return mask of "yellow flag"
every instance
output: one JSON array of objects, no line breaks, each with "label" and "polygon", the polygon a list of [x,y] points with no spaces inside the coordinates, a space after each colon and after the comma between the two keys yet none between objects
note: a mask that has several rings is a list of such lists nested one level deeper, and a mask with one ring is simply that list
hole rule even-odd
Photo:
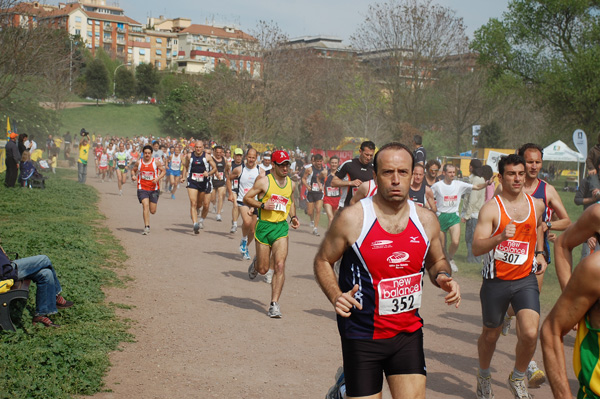
[{"label": "yellow flag", "polygon": [[10,123],[9,118],[8,116],[7,119],[7,137],[10,137],[11,131]]}]

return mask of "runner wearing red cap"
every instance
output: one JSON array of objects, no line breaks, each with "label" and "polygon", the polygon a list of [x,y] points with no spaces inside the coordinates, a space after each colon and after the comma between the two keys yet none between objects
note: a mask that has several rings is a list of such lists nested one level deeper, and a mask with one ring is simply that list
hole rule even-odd
[{"label": "runner wearing red cap", "polygon": [[253,186],[246,194],[243,199],[245,204],[258,209],[258,221],[255,228],[256,250],[256,255],[248,270],[249,278],[253,279],[259,274],[265,274],[269,269],[271,259],[274,272],[272,283],[271,303],[267,315],[272,318],[281,318],[282,316],[278,302],[283,288],[285,262],[288,250],[288,225],[287,218],[290,214],[292,227],[296,230],[300,225],[297,216],[293,196],[294,184],[288,176],[290,161],[289,155],[284,151],[275,151],[272,155],[273,168],[267,178],[261,178],[256,180]]}]

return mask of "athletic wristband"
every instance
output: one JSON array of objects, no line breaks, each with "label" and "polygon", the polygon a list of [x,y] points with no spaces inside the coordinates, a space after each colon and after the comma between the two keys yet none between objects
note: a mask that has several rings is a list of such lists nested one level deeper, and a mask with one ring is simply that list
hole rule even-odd
[{"label": "athletic wristband", "polygon": [[265,203],[261,203],[260,208],[263,209],[264,209],[264,207]]},{"label": "athletic wristband", "polygon": [[442,274],[448,277],[449,278],[451,278],[451,275],[448,273],[444,271],[439,271],[441,272],[438,272],[436,276],[436,279],[437,281],[437,277]]},{"label": "athletic wristband", "polygon": [[294,219],[298,219],[296,215],[290,217],[290,221],[292,221]]},{"label": "athletic wristband", "polygon": [[545,251],[535,251],[535,256],[541,255],[540,254],[545,256]]}]

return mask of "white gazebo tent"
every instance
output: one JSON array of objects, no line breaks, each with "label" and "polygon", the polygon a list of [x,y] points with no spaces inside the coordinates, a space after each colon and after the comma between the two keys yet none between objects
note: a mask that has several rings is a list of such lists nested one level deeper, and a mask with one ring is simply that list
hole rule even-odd
[{"label": "white gazebo tent", "polygon": [[561,140],[558,140],[543,149],[543,161],[548,161],[577,162],[577,170],[578,180],[580,175],[579,171],[580,163],[585,163],[585,157],[578,152],[571,149]]}]

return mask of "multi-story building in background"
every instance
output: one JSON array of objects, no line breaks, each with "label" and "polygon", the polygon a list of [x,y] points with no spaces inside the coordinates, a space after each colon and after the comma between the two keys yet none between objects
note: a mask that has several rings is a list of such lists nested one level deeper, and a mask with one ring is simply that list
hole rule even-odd
[{"label": "multi-story building in background", "polygon": [[253,77],[257,78],[261,76],[262,66],[262,60],[258,46],[258,41],[250,35],[233,27],[223,27],[207,25],[192,24],[178,33],[178,55],[177,59],[178,71],[186,73],[210,73],[220,64],[238,72],[246,71]]}]

